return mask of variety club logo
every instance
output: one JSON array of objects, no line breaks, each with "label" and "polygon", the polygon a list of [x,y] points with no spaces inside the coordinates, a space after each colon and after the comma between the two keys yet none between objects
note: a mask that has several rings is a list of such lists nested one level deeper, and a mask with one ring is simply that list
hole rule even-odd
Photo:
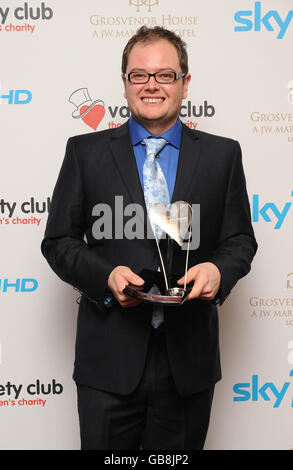
[{"label": "variety club logo", "polygon": [[45,201],[38,201],[36,198],[32,197],[30,199],[20,202],[12,201],[14,202],[8,201],[3,198],[0,199],[0,226],[17,225],[21,226],[26,225],[35,225],[39,227],[42,219],[38,216],[49,212],[50,204],[51,200],[49,196]]},{"label": "variety club logo", "polygon": [[[46,6],[45,2],[41,2],[41,6],[30,6],[30,2],[24,2],[24,4],[20,5],[13,9],[9,7],[0,7],[0,31],[11,32],[25,32],[34,33],[35,29],[35,25],[29,23],[19,24],[19,21],[24,21],[51,20],[53,16],[53,11],[50,7]],[[17,20],[17,24],[12,23],[13,20]]]},{"label": "variety club logo", "polygon": [[254,3],[254,10],[243,10],[235,12],[234,18],[237,23],[241,25],[235,26],[234,30],[237,32],[245,32],[253,30],[259,32],[263,28],[270,32],[277,31],[277,39],[283,39],[287,31],[292,19],[293,15],[293,10],[289,11],[286,16],[281,17],[277,10],[263,11],[263,6],[262,2],[258,1]]},{"label": "variety club logo", "polygon": [[[14,383],[9,380],[6,383],[0,384],[0,407],[8,407],[39,406],[43,407],[47,404],[47,399],[41,398],[44,394],[47,397],[51,395],[61,395],[64,389],[62,384],[53,379],[48,383],[43,383],[40,379],[36,379],[35,381],[27,385]],[[27,394],[26,398],[22,397],[25,393]]]},{"label": "variety club logo", "polygon": [[85,124],[92,128],[93,130],[97,130],[98,127],[105,115],[105,109],[104,102],[99,99],[92,101],[87,88],[81,88],[74,91],[70,96],[68,101],[74,105],[75,109],[72,114],[72,116],[75,120],[81,118]]},{"label": "variety club logo", "polygon": [[[96,131],[104,118],[107,110],[111,119],[108,123],[108,128],[120,127],[122,123],[113,121],[116,118],[128,119],[131,114],[128,106],[109,106],[106,108],[103,100],[99,99],[92,100],[89,93],[88,88],[83,87],[76,90],[71,94],[68,100],[75,108],[72,113],[72,117],[75,119],[81,119],[88,126]],[[194,105],[189,99],[186,104],[182,104],[179,114],[181,118],[200,118],[198,117],[210,118],[214,116],[216,112],[215,107],[206,100],[203,101],[204,104]],[[189,127],[193,129],[197,128],[197,122],[189,120],[184,122]]]}]

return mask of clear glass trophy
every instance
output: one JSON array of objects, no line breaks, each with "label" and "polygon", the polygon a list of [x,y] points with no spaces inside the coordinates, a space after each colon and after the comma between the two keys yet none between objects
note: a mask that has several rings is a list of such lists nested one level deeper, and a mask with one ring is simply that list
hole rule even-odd
[{"label": "clear glass trophy", "polygon": [[[190,246],[190,242],[192,234],[192,208],[186,201],[177,201],[169,206],[159,203],[152,204],[149,208],[148,215],[153,231],[161,263],[161,269],[157,271],[148,270],[144,270],[138,275],[145,280],[144,286],[137,286],[130,284],[126,286],[123,292],[128,295],[142,301],[163,306],[170,305],[178,306],[183,304],[192,286],[186,284]],[[184,286],[180,287],[171,284],[176,282],[173,274],[172,269],[174,253],[174,241],[182,248],[184,243],[187,244],[185,264],[185,277]],[[165,252],[163,256],[160,246],[160,243],[153,226],[157,226],[166,236]],[[151,287],[156,286],[155,292]]]}]

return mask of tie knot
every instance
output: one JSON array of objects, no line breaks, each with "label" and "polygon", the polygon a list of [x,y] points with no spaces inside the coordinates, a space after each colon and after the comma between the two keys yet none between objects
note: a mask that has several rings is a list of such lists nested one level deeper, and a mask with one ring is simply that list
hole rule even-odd
[{"label": "tie knot", "polygon": [[162,149],[167,143],[167,141],[163,138],[147,138],[143,140],[143,142],[146,146],[146,152],[148,156],[156,156]]}]

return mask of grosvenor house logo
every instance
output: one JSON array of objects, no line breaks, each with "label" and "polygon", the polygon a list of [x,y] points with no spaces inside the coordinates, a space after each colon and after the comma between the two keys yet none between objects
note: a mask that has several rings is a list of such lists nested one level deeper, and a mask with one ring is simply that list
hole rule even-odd
[{"label": "grosvenor house logo", "polygon": [[291,144],[293,143],[293,111],[292,107],[293,103],[293,81],[291,78],[289,81],[282,84],[283,93],[284,99],[279,109],[259,109],[258,106],[250,112],[249,119],[251,126],[251,131],[254,137],[258,139],[281,139]]},{"label": "grosvenor house logo", "polygon": [[136,7],[136,12],[140,12],[142,8],[146,10],[147,12],[151,12],[154,6],[159,6],[159,0],[129,0],[129,6],[133,6]]},{"label": "grosvenor house logo", "polygon": [[138,28],[142,26],[154,27],[155,26],[163,26],[172,30],[182,38],[197,38],[199,19],[194,8],[190,10],[188,15],[184,14],[184,12],[177,8],[176,13],[171,15],[168,0],[161,1],[157,0],[121,0],[119,4],[123,5],[123,15],[116,12],[111,3],[104,3],[103,8],[98,8],[100,2],[92,2],[96,4],[96,10],[91,13],[89,19],[93,38],[100,40],[127,40],[134,35]]},{"label": "grosvenor house logo", "polygon": [[41,4],[37,5],[33,2],[24,2],[12,7],[10,6],[0,6],[0,32],[5,32],[16,33],[23,32],[33,34],[36,28],[36,22],[43,21],[47,21],[52,19],[54,14],[52,8],[44,3],[46,2],[41,2]]},{"label": "grosvenor house logo", "polygon": [[[253,4],[253,9],[243,10],[237,11],[234,16],[235,21],[238,25],[234,27],[234,32],[246,32],[251,31],[260,32],[264,30],[275,33],[277,39],[283,39],[288,31],[289,26],[291,26],[293,14],[293,9],[286,12],[282,9],[282,13],[276,10],[268,10],[265,2],[258,1]],[[275,2],[278,7],[282,7],[282,2]],[[251,2],[247,2],[248,6]]]},{"label": "grosvenor house logo", "polygon": [[278,286],[278,281],[274,282],[274,290],[270,290],[269,295],[262,294],[251,296],[248,300],[248,311],[250,318],[253,322],[270,323],[279,324],[289,329],[293,327],[293,298],[292,294],[293,286],[293,272],[285,274],[282,280],[282,284]]},{"label": "grosvenor house logo", "polygon": [[289,104],[293,105],[293,80],[290,80],[288,83],[288,100]]}]

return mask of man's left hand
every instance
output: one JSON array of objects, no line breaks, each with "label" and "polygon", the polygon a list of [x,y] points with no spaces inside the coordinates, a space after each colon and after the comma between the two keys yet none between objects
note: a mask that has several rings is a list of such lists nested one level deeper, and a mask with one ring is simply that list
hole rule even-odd
[{"label": "man's left hand", "polygon": [[[218,292],[220,285],[221,279],[221,275],[219,270],[216,265],[210,262],[204,262],[206,263],[201,263],[192,267],[187,271],[186,285],[193,281],[195,282],[191,291],[188,295],[187,300],[198,298],[205,300],[213,300]],[[179,285],[184,285],[184,281],[185,275],[177,281]]]}]

